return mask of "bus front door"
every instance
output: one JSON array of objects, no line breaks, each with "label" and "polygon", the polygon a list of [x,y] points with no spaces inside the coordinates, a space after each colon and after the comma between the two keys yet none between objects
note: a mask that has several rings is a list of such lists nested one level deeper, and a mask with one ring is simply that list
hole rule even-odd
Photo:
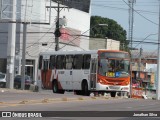
[{"label": "bus front door", "polygon": [[90,72],[90,88],[91,90],[95,90],[96,88],[97,76],[97,72],[96,74],[97,70],[97,59],[96,58],[92,58],[91,60],[91,64],[90,69],[91,67]]},{"label": "bus front door", "polygon": [[49,67],[49,60],[47,59],[43,59],[43,65],[42,69],[43,67],[42,74],[42,84],[44,88],[48,88],[49,86],[48,81],[50,80],[47,79],[47,75]]}]

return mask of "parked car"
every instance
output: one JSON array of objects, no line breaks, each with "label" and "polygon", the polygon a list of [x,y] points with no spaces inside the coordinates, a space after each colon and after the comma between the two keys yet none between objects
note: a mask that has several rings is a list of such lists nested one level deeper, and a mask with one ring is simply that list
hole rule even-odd
[{"label": "parked car", "polygon": [[3,89],[6,85],[6,74],[0,72],[0,88],[2,88],[3,86]]},{"label": "parked car", "polygon": [[[17,75],[16,77],[15,75],[14,82],[14,87],[18,89],[18,88],[22,88],[21,87],[22,76],[21,75]],[[30,76],[26,75],[25,78],[25,88],[28,89],[29,89],[30,85],[34,83],[33,82]]]}]

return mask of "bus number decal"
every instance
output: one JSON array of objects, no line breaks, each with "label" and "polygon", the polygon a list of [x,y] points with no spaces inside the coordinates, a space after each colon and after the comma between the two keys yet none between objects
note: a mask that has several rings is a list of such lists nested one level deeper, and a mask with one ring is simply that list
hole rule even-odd
[{"label": "bus number decal", "polygon": [[115,77],[115,73],[113,72],[108,72],[107,75],[109,77]]},{"label": "bus number decal", "polygon": [[58,74],[64,74],[64,71],[58,71]]}]

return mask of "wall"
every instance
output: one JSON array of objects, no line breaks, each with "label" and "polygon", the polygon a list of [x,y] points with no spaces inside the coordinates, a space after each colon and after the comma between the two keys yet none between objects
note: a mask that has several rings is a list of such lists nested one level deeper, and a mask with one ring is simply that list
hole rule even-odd
[{"label": "wall", "polygon": [[89,45],[89,49],[93,50],[102,49],[115,50],[119,50],[120,44],[120,42],[115,40],[110,39],[106,39],[94,38],[90,38]]}]

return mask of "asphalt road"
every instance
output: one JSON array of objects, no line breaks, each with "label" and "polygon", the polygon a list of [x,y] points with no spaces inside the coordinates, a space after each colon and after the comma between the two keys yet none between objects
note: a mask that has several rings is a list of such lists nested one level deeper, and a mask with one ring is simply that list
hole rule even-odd
[{"label": "asphalt road", "polygon": [[[48,120],[52,119],[53,120],[82,120],[82,116],[84,120],[104,120],[108,119],[117,120],[127,119],[138,120],[138,117],[134,117],[128,118],[133,115],[131,114],[137,113],[135,114],[140,114],[147,111],[147,114],[152,113],[156,114],[160,117],[160,101],[156,100],[133,99],[119,98],[99,97],[90,97],[74,95],[74,93],[56,94],[54,94],[50,91],[43,91],[38,93],[26,91],[3,91],[5,92],[0,92],[0,110],[1,112],[8,111],[17,111],[21,113],[26,111],[33,112],[40,112],[42,115],[42,118],[23,118],[25,120],[31,119],[34,120],[38,119],[39,120],[47,119]],[[154,118],[148,117],[141,117],[140,119],[150,120],[151,119],[160,119],[155,116]],[[17,118],[0,118],[1,119],[14,120],[18,120],[23,119],[19,118],[15,117]],[[79,111],[77,112],[69,112],[71,111]],[[110,111],[117,111],[115,112],[111,112],[110,114]],[[128,113],[127,111],[133,111]],[[82,113],[84,112],[82,111],[88,111],[86,112]],[[47,117],[47,114],[49,116],[51,117]],[[107,116],[107,117],[103,117],[103,116]],[[121,116],[122,114],[122,117],[118,117]],[[125,116],[126,113],[126,118]],[[67,117],[65,116],[68,115]]]}]

